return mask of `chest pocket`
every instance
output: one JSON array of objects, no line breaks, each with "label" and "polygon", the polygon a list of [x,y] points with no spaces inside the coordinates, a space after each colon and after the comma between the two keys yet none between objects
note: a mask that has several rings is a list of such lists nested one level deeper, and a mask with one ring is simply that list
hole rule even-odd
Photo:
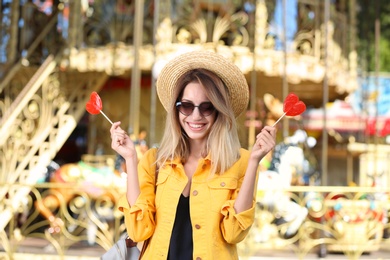
[{"label": "chest pocket", "polygon": [[231,197],[234,192],[237,188],[238,184],[238,180],[236,178],[226,177],[218,177],[208,182],[208,185],[210,197],[209,201],[211,210],[216,212],[220,212],[222,206],[227,200],[231,199]]},{"label": "chest pocket", "polygon": [[164,188],[166,188],[166,185],[164,185],[167,181],[169,176],[170,175],[163,171],[160,171],[158,174],[156,185],[156,191],[155,202],[156,208],[159,208],[161,204],[162,196],[164,193]]}]

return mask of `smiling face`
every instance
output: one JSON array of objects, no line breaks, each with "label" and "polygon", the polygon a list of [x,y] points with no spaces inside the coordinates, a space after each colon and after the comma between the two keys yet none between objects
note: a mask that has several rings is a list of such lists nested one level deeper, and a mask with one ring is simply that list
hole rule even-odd
[{"label": "smiling face", "polygon": [[[207,140],[208,135],[212,126],[215,121],[216,115],[216,110],[211,114],[207,116],[203,116],[199,111],[199,107],[195,107],[192,113],[188,116],[183,114],[184,113],[179,112],[179,118],[180,124],[183,129],[186,133],[190,140],[205,144]],[[190,82],[185,88],[182,95],[181,102],[191,102],[194,106],[198,106],[205,102],[211,102],[206,95],[205,90],[199,82]]]}]

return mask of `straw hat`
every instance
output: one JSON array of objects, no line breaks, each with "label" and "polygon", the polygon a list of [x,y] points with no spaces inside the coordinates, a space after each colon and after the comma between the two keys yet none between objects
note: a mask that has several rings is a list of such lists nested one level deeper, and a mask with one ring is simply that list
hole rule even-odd
[{"label": "straw hat", "polygon": [[167,111],[172,103],[173,90],[176,85],[179,78],[185,73],[191,70],[201,68],[206,69],[218,75],[228,88],[230,101],[235,115],[237,118],[247,107],[249,99],[249,90],[247,82],[241,70],[229,60],[220,55],[210,51],[193,51],[181,55],[173,59],[161,70],[156,83],[157,93],[162,104]]}]

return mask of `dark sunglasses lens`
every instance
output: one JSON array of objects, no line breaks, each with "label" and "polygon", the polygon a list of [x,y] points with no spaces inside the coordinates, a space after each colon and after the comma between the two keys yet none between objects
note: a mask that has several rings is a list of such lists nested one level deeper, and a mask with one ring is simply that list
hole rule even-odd
[{"label": "dark sunglasses lens", "polygon": [[185,115],[191,115],[195,107],[194,104],[187,102],[181,102],[181,105],[179,107],[180,112],[181,112]]},{"label": "dark sunglasses lens", "polygon": [[199,105],[199,108],[200,112],[203,116],[207,116],[212,114],[214,111],[215,110],[213,105],[211,104],[213,103],[207,102],[205,103],[203,103]]},{"label": "dark sunglasses lens", "polygon": [[[191,115],[193,112],[196,106],[192,103],[188,102],[178,102],[177,105],[179,111],[183,114],[187,116]],[[202,116],[208,116],[212,114],[215,110],[215,109],[211,102],[203,102],[205,103],[201,103],[198,107],[199,111]]]}]

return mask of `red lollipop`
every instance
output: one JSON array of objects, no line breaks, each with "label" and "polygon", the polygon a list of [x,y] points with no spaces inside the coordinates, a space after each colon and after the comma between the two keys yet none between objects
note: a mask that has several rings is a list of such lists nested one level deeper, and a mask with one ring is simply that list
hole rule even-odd
[{"label": "red lollipop", "polygon": [[90,114],[95,115],[100,113],[112,124],[113,124],[111,120],[103,113],[102,108],[102,102],[100,97],[97,92],[95,92],[95,91],[91,93],[90,98],[86,105],[86,109]]},{"label": "red lollipop", "polygon": [[302,100],[301,102],[296,94],[290,93],[286,98],[284,102],[283,107],[284,114],[275,122],[273,126],[275,126],[285,115],[290,116],[296,116],[301,114],[306,110],[306,106]]}]

